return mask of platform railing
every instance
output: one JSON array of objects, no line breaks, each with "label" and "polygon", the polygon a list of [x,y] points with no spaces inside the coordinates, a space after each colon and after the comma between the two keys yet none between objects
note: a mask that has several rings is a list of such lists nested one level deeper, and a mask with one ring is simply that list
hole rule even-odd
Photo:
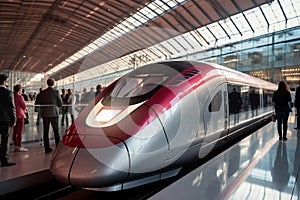
[{"label": "platform railing", "polygon": [[[27,109],[28,123],[25,123],[24,129],[22,137],[22,141],[23,143],[39,141],[41,145],[43,144],[42,140],[43,136],[43,124],[42,119],[41,117],[39,121],[37,118],[39,113],[37,108],[39,108],[43,106],[54,106],[52,105],[34,105],[34,101],[27,101],[26,103]],[[67,112],[68,120],[68,125],[67,127],[66,120],[65,118],[64,121],[64,125],[61,124],[62,116],[62,108],[68,108],[71,106],[69,105],[64,105],[58,109],[60,110],[59,114],[59,132],[61,137],[65,134],[66,130],[70,127],[72,123],[71,118],[70,112]],[[74,120],[78,117],[79,113],[89,104],[75,104],[75,107]],[[52,126],[50,126],[49,133],[49,138],[52,139],[53,137],[53,133]],[[12,144],[12,139],[10,139],[10,144]]]}]

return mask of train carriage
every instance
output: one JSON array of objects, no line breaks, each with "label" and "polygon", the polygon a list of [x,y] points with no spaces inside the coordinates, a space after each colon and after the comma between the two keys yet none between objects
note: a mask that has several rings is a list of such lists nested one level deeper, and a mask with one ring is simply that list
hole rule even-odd
[{"label": "train carriage", "polygon": [[[170,177],[176,175],[184,165],[199,161],[209,154],[219,141],[237,135],[256,127],[269,120],[272,113],[271,95],[276,88],[275,84],[256,78],[240,72],[211,63],[191,61],[165,61],[146,65],[136,69],[121,77],[110,85],[85,108],[65,134],[52,156],[50,170],[56,179],[65,183],[79,187],[96,190],[121,190]],[[234,89],[239,95],[242,103],[239,107],[237,112],[230,112],[236,103],[232,104],[231,93]],[[255,94],[258,99],[258,105],[252,107],[250,99],[251,93]]]}]

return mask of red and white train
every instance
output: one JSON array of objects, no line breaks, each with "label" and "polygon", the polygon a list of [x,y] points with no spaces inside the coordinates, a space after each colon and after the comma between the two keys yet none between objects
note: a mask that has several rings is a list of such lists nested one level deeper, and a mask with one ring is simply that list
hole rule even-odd
[{"label": "red and white train", "polygon": [[[88,189],[113,191],[125,189],[174,176],[179,172],[182,167],[205,157],[222,140],[234,137],[260,125],[269,120],[272,112],[272,106],[271,97],[277,85],[219,65],[205,62],[185,61],[166,61],[146,65],[136,69],[123,76],[111,84],[86,107],[66,132],[61,142],[53,153],[50,166],[50,171],[57,180],[75,186]],[[232,104],[230,94],[233,89],[241,96],[242,101],[238,112],[230,113]],[[251,93],[256,94],[256,105],[252,107]]]}]

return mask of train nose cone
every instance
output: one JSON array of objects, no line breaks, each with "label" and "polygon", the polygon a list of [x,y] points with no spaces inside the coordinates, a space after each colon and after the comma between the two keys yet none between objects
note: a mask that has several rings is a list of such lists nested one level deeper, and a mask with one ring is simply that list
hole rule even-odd
[{"label": "train nose cone", "polygon": [[103,187],[108,186],[119,183],[127,179],[129,168],[129,159],[128,154],[126,149],[120,149],[116,147],[109,147],[104,149],[79,149],[78,153],[71,168],[69,178],[70,184],[76,186],[93,188],[96,187]]},{"label": "train nose cone", "polygon": [[[121,183],[126,180],[129,170],[129,156],[124,144],[120,140],[112,142],[108,146],[107,144],[103,145],[103,137],[87,136],[82,140],[81,148],[64,146],[59,154],[55,152],[58,156],[52,161],[51,168],[51,172],[57,179],[70,184],[74,186],[89,188],[95,188],[109,187]],[[89,140],[93,140],[93,145],[89,147]],[[113,140],[118,140],[114,138]]]}]

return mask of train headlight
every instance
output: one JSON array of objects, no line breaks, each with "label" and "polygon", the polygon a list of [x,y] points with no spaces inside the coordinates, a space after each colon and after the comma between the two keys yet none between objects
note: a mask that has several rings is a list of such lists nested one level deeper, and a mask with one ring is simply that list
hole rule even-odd
[{"label": "train headlight", "polygon": [[100,111],[97,115],[95,119],[96,119],[96,121],[105,123],[111,120],[112,119],[122,111],[120,110],[112,110],[104,109]]}]

